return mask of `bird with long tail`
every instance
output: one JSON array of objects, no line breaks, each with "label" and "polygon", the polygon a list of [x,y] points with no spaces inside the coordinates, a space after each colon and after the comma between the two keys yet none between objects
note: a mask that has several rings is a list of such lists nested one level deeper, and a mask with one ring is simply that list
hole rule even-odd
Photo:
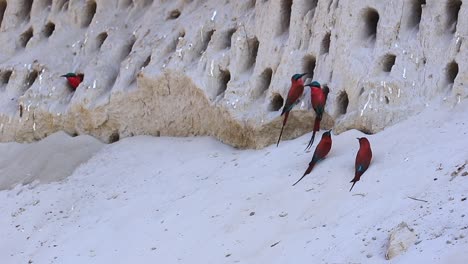
[{"label": "bird with long tail", "polygon": [[360,178],[362,175],[368,168],[371,162],[372,156],[372,152],[371,148],[370,143],[367,138],[363,137],[359,138],[357,138],[359,141],[360,147],[358,151],[356,156],[355,167],[355,174],[354,178],[349,183],[353,183],[351,188],[350,191],[352,190],[356,182],[360,180]]},{"label": "bird with long tail", "polygon": [[324,159],[327,155],[331,149],[332,145],[331,130],[324,132],[321,139],[314,152],[313,157],[307,169],[301,178],[292,185],[294,186],[300,181],[307,175],[310,173],[316,164],[318,162]]},{"label": "bird with long tail", "polygon": [[304,87],[304,83],[302,79],[303,76],[307,74],[308,73],[303,73],[301,74],[294,74],[291,79],[291,86],[288,93],[285,105],[284,106],[282,111],[281,116],[285,115],[284,116],[283,122],[280,134],[277,142],[277,146],[278,146],[282,136],[284,128],[286,124],[289,114],[289,113],[298,102],[303,93]]},{"label": "bird with long tail", "polygon": [[322,90],[320,83],[316,81],[313,82],[304,86],[310,86],[311,90],[311,100],[312,106],[316,114],[314,122],[314,125],[312,135],[308,145],[306,148],[306,150],[310,149],[314,141],[316,132],[321,129],[320,128],[320,123],[322,119],[328,94],[330,90],[329,90],[328,86],[324,86]]},{"label": "bird with long tail", "polygon": [[66,74],[61,76],[61,77],[65,77],[67,79],[68,83],[73,89],[74,90],[76,90],[79,85],[83,80],[84,78],[84,74],[78,73],[79,74],[73,73],[68,73]]}]

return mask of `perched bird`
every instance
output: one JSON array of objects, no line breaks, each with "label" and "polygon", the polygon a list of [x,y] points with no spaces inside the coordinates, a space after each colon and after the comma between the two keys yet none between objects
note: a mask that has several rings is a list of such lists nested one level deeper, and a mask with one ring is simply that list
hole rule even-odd
[{"label": "perched bird", "polygon": [[282,111],[281,116],[284,115],[283,123],[282,126],[279,138],[278,139],[277,146],[279,145],[285,124],[286,124],[289,114],[289,113],[293,108],[299,101],[299,98],[302,96],[304,88],[304,83],[302,79],[301,78],[308,73],[304,73],[302,74],[294,74],[291,79],[291,86],[288,93],[285,105],[284,106]]},{"label": "perched bird", "polygon": [[307,169],[302,177],[295,183],[292,185],[294,186],[300,181],[308,174],[311,172],[316,163],[324,159],[329,152],[331,148],[332,144],[331,134],[331,130],[324,132],[321,139],[314,152],[313,157]]},{"label": "perched bird", "polygon": [[359,181],[362,175],[368,168],[370,164],[372,157],[372,153],[370,143],[367,138],[363,137],[361,138],[357,138],[359,141],[360,147],[357,153],[355,164],[355,177],[351,180],[352,186],[350,190],[351,191],[357,181]]},{"label": "perched bird", "polygon": [[322,89],[319,83],[315,81],[311,83],[304,86],[310,86],[311,88],[311,98],[312,106],[316,114],[312,135],[312,136],[307,147],[306,146],[306,150],[310,148],[314,142],[315,134],[319,129],[320,131],[320,123],[322,119],[329,90],[328,86],[326,86]]},{"label": "perched bird", "polygon": [[70,86],[75,90],[76,90],[79,85],[83,80],[84,78],[84,74],[78,73],[80,74],[71,73],[67,73],[67,74],[60,76],[67,78],[67,80]]}]

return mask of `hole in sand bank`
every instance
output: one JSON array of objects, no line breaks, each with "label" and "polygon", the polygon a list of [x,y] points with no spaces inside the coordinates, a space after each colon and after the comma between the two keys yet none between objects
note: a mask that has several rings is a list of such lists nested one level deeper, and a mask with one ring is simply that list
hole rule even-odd
[{"label": "hole in sand bank", "polygon": [[347,91],[341,91],[338,96],[337,98],[338,114],[343,115],[347,113],[347,110],[349,102],[348,96],[346,92]]},{"label": "hole in sand bank", "polygon": [[308,75],[306,75],[306,78],[309,78],[314,79],[314,73],[316,66],[316,57],[313,55],[306,55],[303,59],[303,73],[308,73]]},{"label": "hole in sand bank", "polygon": [[100,49],[107,38],[108,36],[107,32],[103,32],[101,33],[96,37],[97,45],[97,49]]},{"label": "hole in sand bank", "polygon": [[33,37],[33,29],[31,26],[29,29],[20,35],[20,39],[19,40],[21,47],[25,48],[30,39]]},{"label": "hole in sand bank", "polygon": [[446,25],[448,31],[449,29],[449,32],[454,33],[456,32],[457,25],[459,13],[462,4],[462,0],[450,0],[447,2],[446,9],[447,20]]},{"label": "hole in sand bank", "polygon": [[396,57],[394,54],[387,54],[383,57],[382,62],[382,70],[385,72],[391,72],[392,68],[393,67],[395,63]]},{"label": "hole in sand bank", "polygon": [[248,49],[248,54],[247,63],[245,69],[246,70],[247,70],[254,67],[256,63],[257,56],[259,47],[259,42],[256,36],[252,38],[248,39],[247,43]]},{"label": "hole in sand bank", "polygon": [[86,27],[90,25],[93,19],[96,12],[97,6],[96,2],[93,0],[88,0],[84,9],[83,19],[82,23],[82,27]]},{"label": "hole in sand bank", "polygon": [[453,84],[459,72],[459,68],[458,65],[455,61],[453,61],[449,63],[446,68],[446,79],[449,84]]},{"label": "hole in sand bank", "polygon": [[377,29],[380,16],[376,9],[372,8],[366,8],[363,12],[364,25],[363,32],[363,39],[366,40],[370,38],[371,38],[373,42],[375,42],[377,35]]},{"label": "hole in sand bank", "polygon": [[272,96],[270,103],[268,107],[268,110],[271,111],[278,111],[282,108],[284,101],[283,97],[278,93],[274,93]]},{"label": "hole in sand bank", "polygon": [[257,97],[265,93],[265,91],[267,91],[271,83],[272,77],[272,69],[270,68],[268,68],[264,70],[260,76],[259,85],[258,89],[257,90],[256,97]]},{"label": "hole in sand bank", "polygon": [[121,56],[122,60],[127,57],[129,56],[133,49],[134,43],[135,45],[136,40],[135,36],[131,35],[133,36],[128,40],[127,41],[126,45],[125,43],[122,49],[122,54]]},{"label": "hole in sand bank", "polygon": [[151,61],[151,56],[150,54],[142,64],[140,68],[141,69],[146,68],[144,67],[148,66]]},{"label": "hole in sand bank", "polygon": [[321,45],[321,49],[320,53],[323,54],[329,53],[330,44],[331,40],[331,33],[329,32],[328,31],[322,40]]},{"label": "hole in sand bank", "polygon": [[6,11],[7,4],[6,0],[1,0],[0,3],[0,27],[1,27],[5,11]]},{"label": "hole in sand bank", "polygon": [[224,70],[220,69],[220,72],[218,78],[218,88],[217,93],[216,95],[218,96],[225,92],[227,88],[228,82],[230,81],[231,77],[230,71],[228,69]]},{"label": "hole in sand bank", "polygon": [[11,76],[12,75],[12,71],[10,70],[6,70],[4,71],[0,71],[0,86],[4,86],[8,84]]},{"label": "hole in sand bank", "polygon": [[214,28],[213,30],[207,31],[202,35],[202,42],[200,48],[200,55],[204,52],[205,52],[208,47],[209,44],[215,31]]},{"label": "hole in sand bank", "polygon": [[108,143],[111,144],[119,141],[120,139],[120,137],[119,132],[116,131],[114,132],[109,136]]},{"label": "hole in sand bank", "polygon": [[44,36],[47,38],[48,38],[52,35],[55,30],[55,24],[49,21],[44,27],[43,32]]},{"label": "hole in sand bank", "polygon": [[236,28],[231,28],[223,33],[223,37],[222,39],[223,43],[221,45],[221,49],[231,48],[232,44],[232,37],[235,32],[236,32]]},{"label": "hole in sand bank", "polygon": [[390,101],[389,100],[388,96],[385,96],[385,103],[388,104],[389,104]]},{"label": "hole in sand bank", "polygon": [[419,26],[422,16],[422,6],[426,4],[426,0],[413,0],[411,3],[409,16],[408,23],[408,28],[412,28],[417,27],[419,30]]},{"label": "hole in sand bank", "polygon": [[18,17],[26,21],[30,20],[31,8],[32,8],[33,0],[22,0],[19,5],[20,9],[18,13]]},{"label": "hole in sand bank", "polygon": [[181,11],[179,9],[175,9],[175,10],[170,11],[168,15],[167,20],[171,20],[176,19],[181,15]]},{"label": "hole in sand bank", "polygon": [[280,35],[289,30],[291,17],[292,8],[293,0],[282,0],[280,6],[280,23],[278,28],[280,29],[278,35]]}]

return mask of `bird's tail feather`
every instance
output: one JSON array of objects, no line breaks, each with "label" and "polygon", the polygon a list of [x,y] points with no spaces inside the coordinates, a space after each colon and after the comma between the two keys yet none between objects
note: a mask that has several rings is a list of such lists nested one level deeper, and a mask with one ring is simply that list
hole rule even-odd
[{"label": "bird's tail feather", "polygon": [[286,112],[284,118],[281,130],[277,143],[277,148],[279,145],[279,143],[281,139],[285,125],[287,121],[289,114],[289,112]]},{"label": "bird's tail feather", "polygon": [[315,137],[316,132],[320,129],[320,125],[321,117],[317,116],[316,117],[314,122],[314,126],[311,138],[305,150],[307,151],[308,150],[312,147]]},{"label": "bird's tail feather", "polygon": [[315,162],[310,162],[308,167],[307,169],[301,178],[295,182],[292,186],[294,186],[299,182],[307,175],[311,172],[315,164]]},{"label": "bird's tail feather", "polygon": [[353,183],[349,191],[351,191],[352,190],[354,186],[357,181],[356,182],[353,178],[352,182],[351,180],[350,183]]}]

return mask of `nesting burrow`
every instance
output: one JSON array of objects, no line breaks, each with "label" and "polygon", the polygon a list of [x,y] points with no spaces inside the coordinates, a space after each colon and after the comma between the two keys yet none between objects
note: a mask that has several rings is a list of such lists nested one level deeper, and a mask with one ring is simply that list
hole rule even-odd
[{"label": "nesting burrow", "polygon": [[103,32],[99,34],[96,38],[97,45],[97,49],[101,49],[101,48],[103,44],[107,38],[108,37],[108,33],[107,32]]},{"label": "nesting burrow", "polygon": [[33,28],[31,27],[24,32],[20,35],[19,39],[19,43],[22,48],[25,48],[30,40],[33,36]]},{"label": "nesting burrow", "polygon": [[227,49],[231,48],[232,44],[232,37],[236,31],[236,28],[233,28],[229,29],[224,32],[223,33],[223,37],[222,35],[220,49]]},{"label": "nesting burrow", "polygon": [[362,17],[364,26],[363,27],[362,32],[363,40],[367,41],[369,39],[374,43],[377,37],[377,33],[378,23],[380,18],[379,14],[376,9],[369,7],[365,9],[364,8]]},{"label": "nesting burrow", "polygon": [[7,85],[8,85],[10,78],[12,74],[12,71],[10,70],[3,70],[1,71],[0,72],[0,90],[3,91],[5,90]]},{"label": "nesting burrow", "polygon": [[331,38],[331,33],[329,32],[327,32],[323,38],[321,44],[320,54],[325,54],[329,53]]},{"label": "nesting burrow", "polygon": [[82,27],[88,27],[91,23],[94,17],[96,12],[97,6],[96,2],[93,0],[88,0],[86,3],[84,8],[83,11]]},{"label": "nesting burrow", "polygon": [[268,107],[268,110],[271,111],[279,111],[282,107],[284,103],[284,100],[282,96],[278,93],[274,93],[271,98],[270,103]]},{"label": "nesting burrow", "polygon": [[392,68],[395,64],[396,56],[393,54],[386,54],[383,58],[381,63],[382,65],[382,71],[387,72],[391,72]]},{"label": "nesting burrow", "polygon": [[257,86],[255,90],[255,92],[254,97],[257,98],[266,92],[269,88],[271,83],[272,77],[273,72],[271,68],[267,68],[260,74]]},{"label": "nesting burrow", "polygon": [[348,95],[346,91],[341,91],[338,95],[336,101],[337,99],[337,110],[339,115],[346,115],[349,102],[349,100]]},{"label": "nesting burrow", "polygon": [[278,34],[279,35],[280,35],[288,31],[290,26],[291,15],[292,9],[293,0],[281,0],[279,12],[280,12],[280,16],[279,24],[277,28],[279,29]]},{"label": "nesting burrow", "polygon": [[248,39],[247,44],[248,50],[248,54],[246,62],[246,65],[244,69],[246,70],[254,68],[254,67],[256,63],[258,53],[259,45],[260,44],[256,36],[252,38]]},{"label": "nesting burrow", "polygon": [[231,79],[231,75],[229,70],[227,69],[221,69],[220,68],[219,73],[217,80],[218,84],[217,85],[217,89],[216,96],[222,95],[226,90],[228,84]]},{"label": "nesting burrow", "polygon": [[313,79],[316,66],[316,57],[313,55],[306,55],[303,59],[302,63],[303,65],[303,73],[309,73],[305,76],[308,78],[309,78]]},{"label": "nesting burrow", "polygon": [[55,25],[54,23],[49,21],[44,27],[43,32],[44,37],[48,38],[52,35],[55,30]]},{"label": "nesting burrow", "polygon": [[33,85],[37,78],[39,74],[40,73],[36,70],[32,70],[26,75],[25,82],[23,88],[21,92],[23,94]]},{"label": "nesting burrow", "polygon": [[448,84],[453,84],[459,72],[459,68],[458,64],[454,61],[451,61],[446,67],[446,80]]},{"label": "nesting burrow", "polygon": [[419,30],[419,25],[421,21],[422,15],[422,6],[426,4],[426,0],[412,0],[410,4],[410,10],[408,18],[408,28],[418,28]]},{"label": "nesting burrow", "polygon": [[179,9],[175,9],[171,11],[170,11],[167,17],[167,20],[173,20],[179,18],[180,14],[181,16],[181,11]]},{"label": "nesting burrow", "polygon": [[24,21],[29,21],[30,19],[33,0],[23,0],[21,6],[20,4],[20,9],[17,14],[18,14],[18,18],[19,18]]},{"label": "nesting burrow", "polygon": [[7,4],[6,0],[0,0],[0,29],[3,21],[3,19],[7,6]]},{"label": "nesting burrow", "polygon": [[462,0],[450,0],[447,2],[446,9],[446,15],[447,19],[446,26],[448,31],[455,34],[456,30],[458,21],[459,12],[462,4]]},{"label": "nesting burrow", "polygon": [[120,140],[120,136],[119,132],[115,131],[109,136],[108,141],[108,143],[112,144],[113,143],[118,142]]}]

